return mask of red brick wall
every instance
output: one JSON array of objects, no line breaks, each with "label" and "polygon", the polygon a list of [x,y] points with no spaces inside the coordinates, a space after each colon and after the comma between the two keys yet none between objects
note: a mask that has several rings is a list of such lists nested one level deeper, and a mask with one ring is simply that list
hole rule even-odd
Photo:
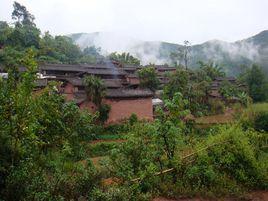
[{"label": "red brick wall", "polygon": [[[109,118],[106,123],[116,123],[130,117],[132,113],[136,114],[139,119],[152,120],[153,118],[153,109],[151,96],[147,98],[125,99],[104,99],[102,102],[111,106],[111,109],[109,114]],[[63,95],[66,97],[66,101],[73,100],[74,96],[74,88],[72,84],[68,83],[67,83],[63,90]],[[96,111],[96,107],[92,102],[88,101],[84,101],[79,107],[82,109],[87,109],[90,111],[94,112]]]},{"label": "red brick wall", "polygon": [[88,101],[83,101],[85,102],[81,103],[79,107],[81,108],[79,109],[86,109],[92,112],[95,112],[96,111],[96,107],[95,104],[90,101],[86,100]]},{"label": "red brick wall", "polygon": [[[130,117],[133,113],[137,115],[138,119],[143,120],[143,119],[148,120],[153,120],[153,111],[152,100],[149,96],[149,98],[126,99],[119,99],[121,100],[113,99],[104,99],[102,102],[111,106],[111,111],[110,109],[109,117],[106,123],[117,123]],[[81,109],[86,109],[92,112],[96,112],[96,108],[93,103],[89,101],[84,101],[80,106]]]},{"label": "red brick wall", "polygon": [[115,99],[106,99],[105,98],[104,103],[108,104],[112,107],[111,108],[109,115],[109,119],[108,119],[107,123],[114,123],[119,122],[125,119],[130,117],[133,113],[137,115],[137,116],[141,121],[142,119],[149,120],[153,120],[153,109],[151,96],[147,98],[127,99],[123,99],[119,100]]}]

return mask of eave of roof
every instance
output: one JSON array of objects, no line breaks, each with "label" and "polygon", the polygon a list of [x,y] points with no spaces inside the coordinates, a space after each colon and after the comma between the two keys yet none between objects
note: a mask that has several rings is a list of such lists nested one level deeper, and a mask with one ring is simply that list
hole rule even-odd
[{"label": "eave of roof", "polygon": [[152,97],[153,95],[152,91],[144,89],[108,89],[106,93],[106,97],[109,98],[131,98],[148,97]]}]

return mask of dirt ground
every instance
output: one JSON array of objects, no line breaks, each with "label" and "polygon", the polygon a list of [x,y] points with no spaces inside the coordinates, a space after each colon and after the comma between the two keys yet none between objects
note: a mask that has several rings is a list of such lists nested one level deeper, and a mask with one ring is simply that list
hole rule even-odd
[{"label": "dirt ground", "polygon": [[161,198],[161,197],[153,199],[153,201],[268,201],[268,191],[258,191],[250,193],[249,194],[242,198],[225,198],[213,199],[195,198],[187,198],[175,199],[171,199]]}]

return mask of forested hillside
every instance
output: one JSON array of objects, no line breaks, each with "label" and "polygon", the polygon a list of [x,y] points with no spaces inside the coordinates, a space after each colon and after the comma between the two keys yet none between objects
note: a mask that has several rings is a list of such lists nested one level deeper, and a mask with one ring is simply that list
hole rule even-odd
[{"label": "forested hillside", "polygon": [[[204,61],[206,62],[213,61],[222,66],[228,74],[232,74],[236,75],[241,71],[241,67],[245,65],[251,65],[255,63],[259,64],[268,74],[268,61],[267,57],[268,45],[268,31],[264,31],[250,38],[232,43],[217,40],[213,40],[197,45],[192,45],[190,49],[190,54],[189,65],[194,68],[198,67],[198,61]],[[129,52],[136,56],[141,60],[142,64],[154,63],[159,64],[167,63],[173,65],[173,61],[170,54],[183,51],[184,45],[162,42],[157,42],[141,41],[126,37],[119,40],[117,35],[110,33],[99,33],[89,33],[91,34],[83,33],[73,34],[69,36],[82,48],[88,46],[94,45],[102,48],[103,51],[118,51]]]},{"label": "forested hillside", "polygon": [[100,55],[99,50],[93,47],[87,48],[82,51],[78,46],[74,44],[70,38],[65,36],[53,36],[46,32],[43,34],[34,22],[34,16],[27,11],[25,7],[19,4],[15,3],[14,6],[15,8],[12,15],[13,22],[11,23],[4,21],[0,21],[0,64],[7,64],[10,62],[17,63],[23,56],[27,48],[33,48],[36,60],[39,62],[52,63],[96,63],[101,61],[103,57]]}]

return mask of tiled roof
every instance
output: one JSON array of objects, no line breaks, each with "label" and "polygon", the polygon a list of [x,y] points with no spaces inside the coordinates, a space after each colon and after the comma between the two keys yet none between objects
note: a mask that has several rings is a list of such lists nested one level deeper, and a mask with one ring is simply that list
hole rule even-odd
[{"label": "tiled roof", "polygon": [[106,93],[106,97],[111,98],[123,98],[146,97],[152,97],[153,95],[152,91],[144,89],[108,89]]},{"label": "tiled roof", "polygon": [[[153,96],[152,92],[150,90],[136,89],[107,89],[106,92],[106,98],[136,98],[151,97]],[[74,93],[74,102],[78,104],[80,104],[86,100],[87,98],[87,96],[85,92],[84,91],[82,92],[78,92]]]},{"label": "tiled roof", "polygon": [[[104,83],[104,85],[108,88],[118,88],[122,87],[122,83],[123,81],[119,79],[102,79]],[[83,79],[79,78],[66,78],[66,80],[72,84],[72,85],[77,86],[84,86]]]},{"label": "tiled roof", "polygon": [[112,64],[110,66],[109,64],[105,65],[83,65],[79,64],[75,65],[63,64],[47,64],[43,65],[40,65],[39,68],[41,70],[63,71],[75,72],[79,73],[80,72],[97,75],[125,75],[126,73],[125,71],[120,68],[118,68]]},{"label": "tiled roof", "polygon": [[111,88],[118,88],[122,87],[122,80],[118,79],[105,79],[103,80],[106,87]]}]

